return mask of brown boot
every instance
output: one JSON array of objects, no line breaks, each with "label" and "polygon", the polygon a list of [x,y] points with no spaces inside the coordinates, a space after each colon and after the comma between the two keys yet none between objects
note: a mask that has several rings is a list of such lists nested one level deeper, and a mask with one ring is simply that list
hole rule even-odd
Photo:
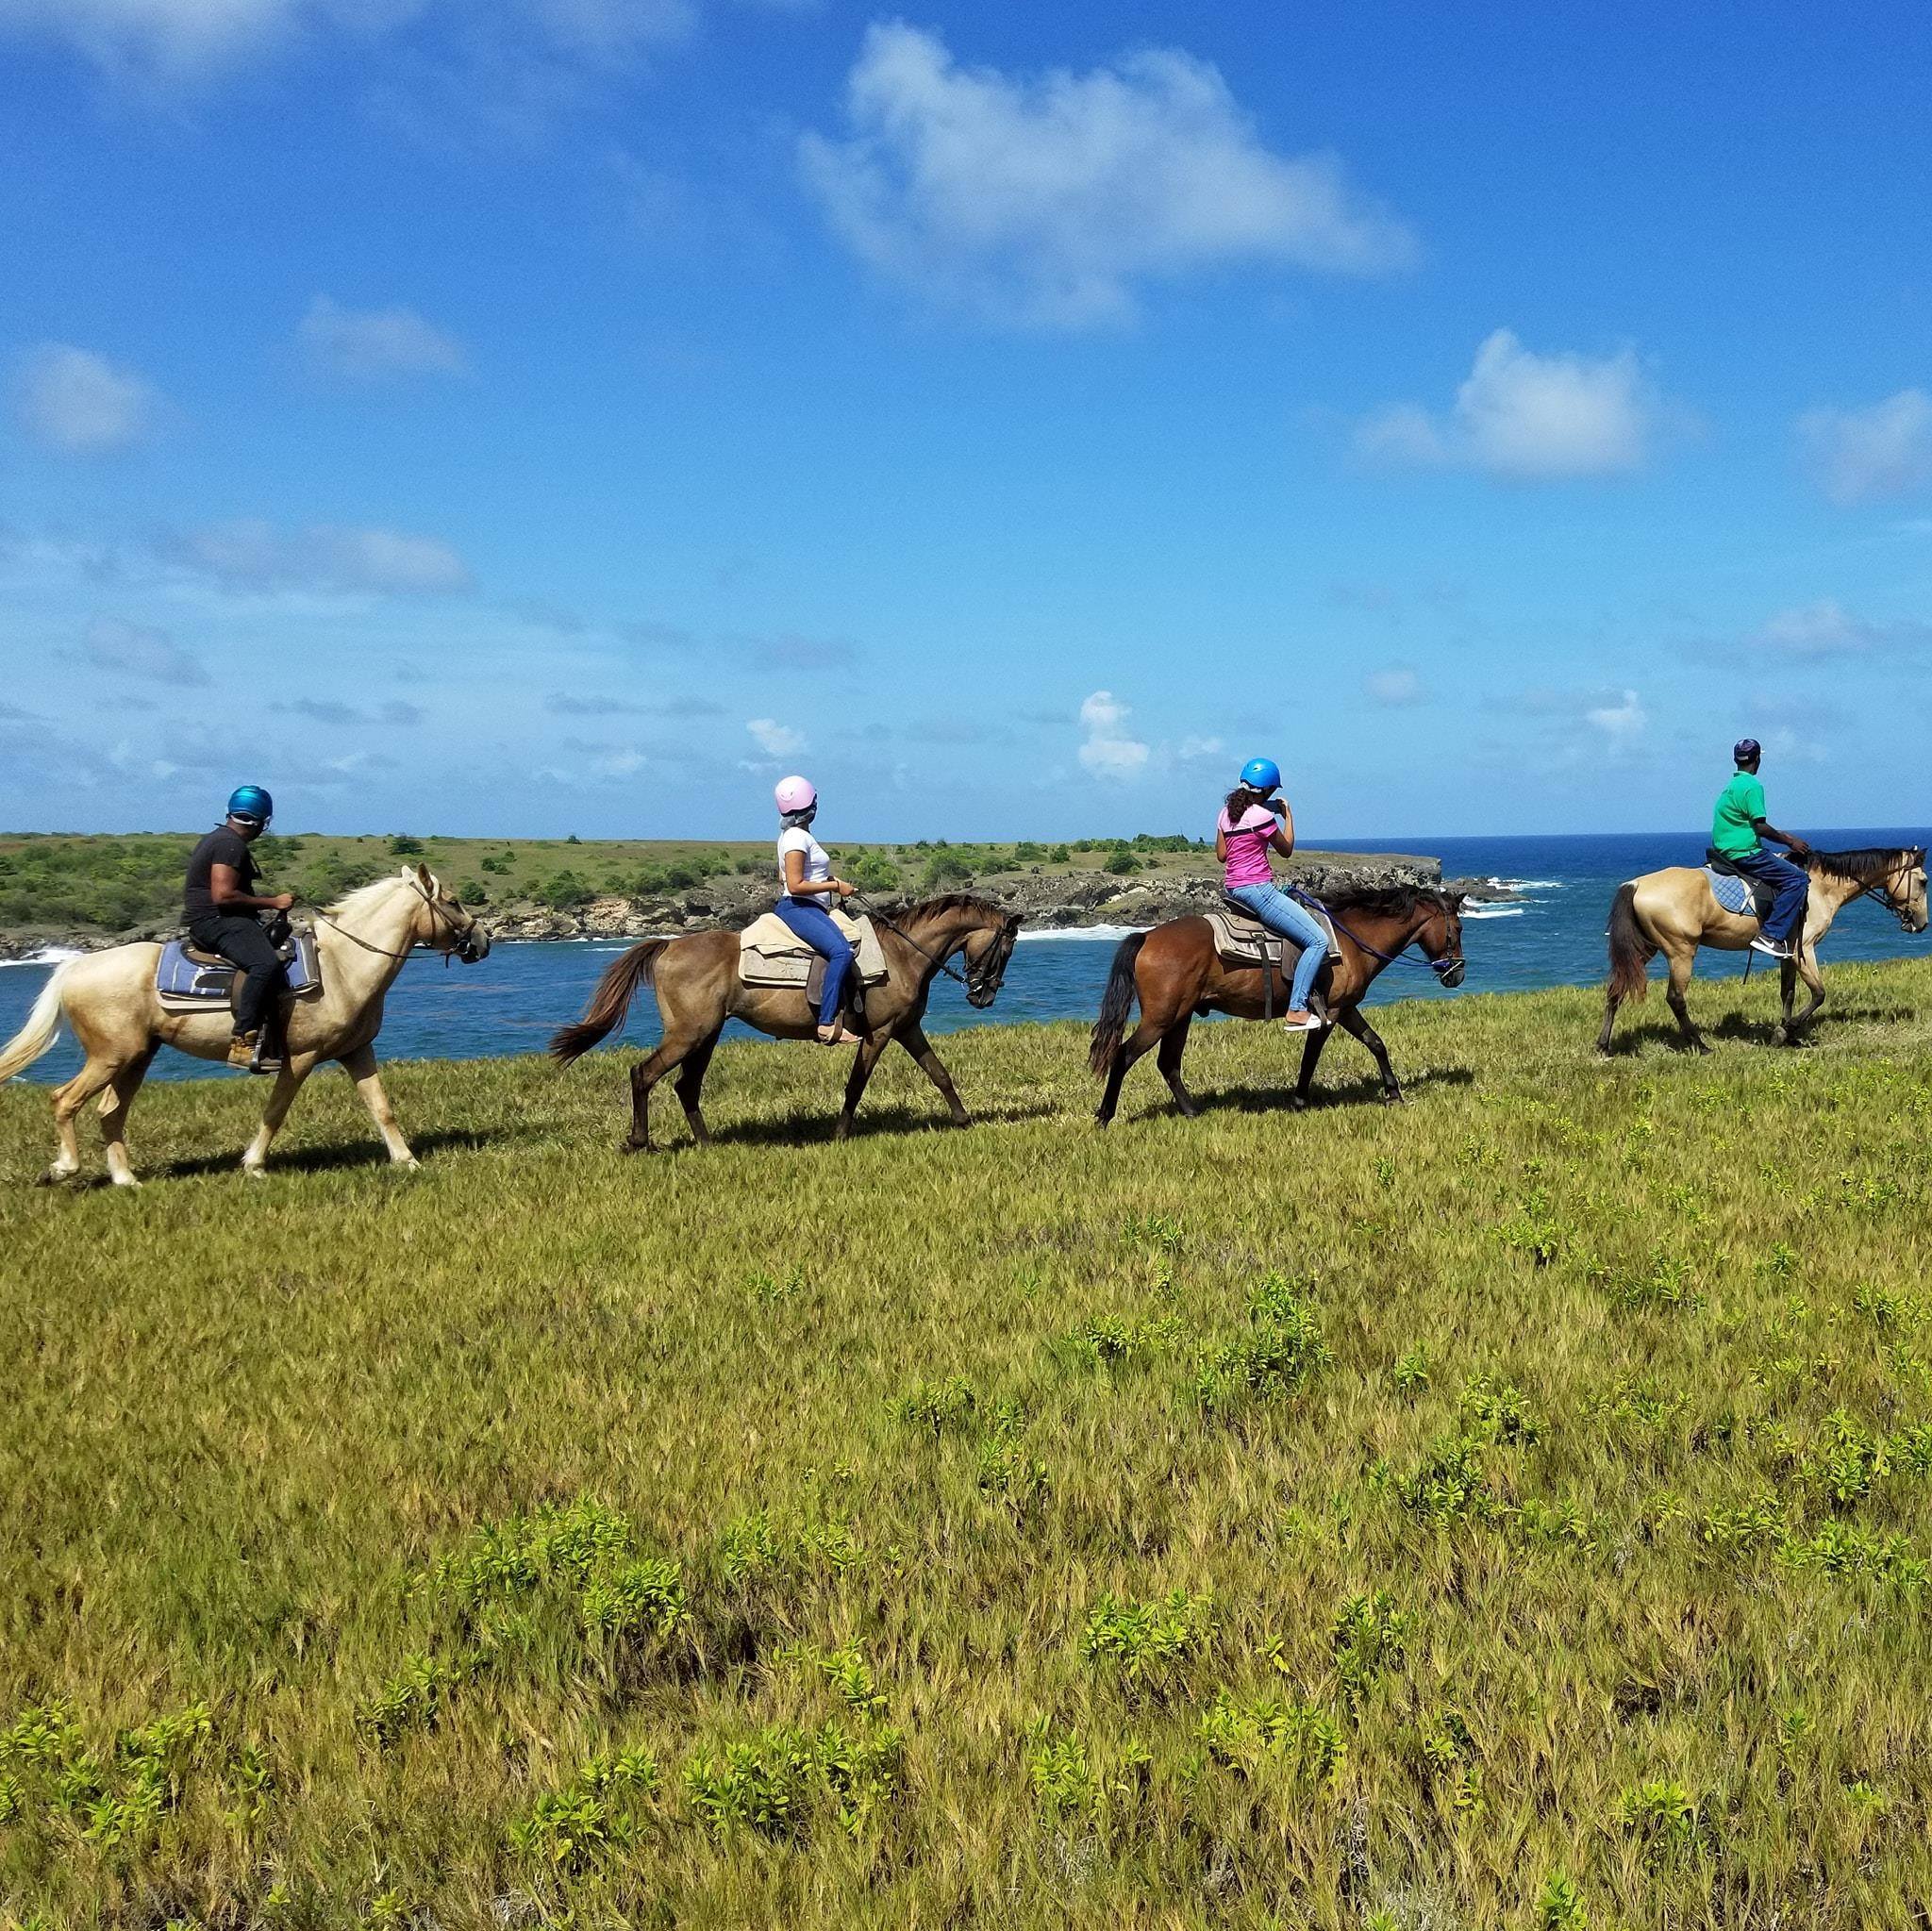
[{"label": "brown boot", "polygon": [[237,1033],[231,1039],[226,1057],[227,1066],[247,1071],[253,1067],[259,1037],[257,1033],[242,1034]]}]

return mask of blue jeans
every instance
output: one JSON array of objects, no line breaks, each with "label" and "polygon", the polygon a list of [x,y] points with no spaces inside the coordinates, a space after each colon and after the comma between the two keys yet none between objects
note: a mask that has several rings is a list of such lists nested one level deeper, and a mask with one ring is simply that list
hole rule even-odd
[{"label": "blue jeans", "polygon": [[1760,845],[1758,851],[1745,857],[1731,857],[1730,862],[1740,874],[1773,886],[1777,893],[1772,910],[1762,923],[1761,936],[1766,940],[1782,944],[1790,941],[1801,926],[1808,892],[1808,874],[1799,866]]},{"label": "blue jeans", "polygon": [[777,916],[792,932],[827,959],[819,1014],[820,1026],[833,1025],[841,1012],[846,977],[854,960],[853,948],[824,908],[810,901],[783,894],[774,907]]},{"label": "blue jeans", "polygon": [[1265,926],[1296,941],[1303,949],[1295,967],[1290,997],[1290,1009],[1306,1011],[1307,999],[1327,953],[1327,932],[1308,910],[1270,883],[1226,888],[1226,896],[1245,908]]}]

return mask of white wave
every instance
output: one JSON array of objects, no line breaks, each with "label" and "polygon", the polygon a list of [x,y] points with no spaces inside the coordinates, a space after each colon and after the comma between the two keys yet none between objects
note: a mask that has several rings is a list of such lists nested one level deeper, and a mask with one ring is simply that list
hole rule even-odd
[{"label": "white wave", "polygon": [[1100,924],[1081,927],[1022,929],[1017,936],[1018,942],[1052,941],[1096,941],[1116,942],[1135,932],[1148,928]]},{"label": "white wave", "polygon": [[1523,916],[1525,908],[1521,906],[1465,906],[1461,916],[1465,922],[1487,920]]},{"label": "white wave", "polygon": [[42,966],[55,965],[86,956],[80,949],[57,946],[49,946],[34,954],[15,958],[0,959],[0,967],[18,966]]},{"label": "white wave", "polygon": [[1512,879],[1491,876],[1486,882],[1495,889],[1516,891],[1545,891],[1564,889],[1565,881],[1542,879]]}]

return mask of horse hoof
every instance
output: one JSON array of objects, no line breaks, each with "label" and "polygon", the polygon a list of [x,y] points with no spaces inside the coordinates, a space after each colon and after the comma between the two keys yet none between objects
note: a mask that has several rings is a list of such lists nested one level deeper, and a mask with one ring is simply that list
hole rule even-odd
[{"label": "horse hoof", "polygon": [[1393,1090],[1385,1090],[1382,1096],[1383,1104],[1390,1106],[1405,1106],[1408,1104],[1407,1095],[1397,1089]]},{"label": "horse hoof", "polygon": [[629,1138],[620,1143],[618,1150],[620,1154],[626,1157],[648,1152],[653,1150],[648,1142],[641,1142]]},{"label": "horse hoof", "polygon": [[241,1169],[243,1178],[253,1181],[259,1181],[266,1177],[264,1166],[258,1164],[248,1164],[244,1163]]}]

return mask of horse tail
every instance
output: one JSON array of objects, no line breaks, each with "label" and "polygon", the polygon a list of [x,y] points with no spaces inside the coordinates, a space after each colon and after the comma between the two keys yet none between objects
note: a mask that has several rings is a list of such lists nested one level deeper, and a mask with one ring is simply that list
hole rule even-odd
[{"label": "horse tail", "polygon": [[1641,1002],[1647,991],[1646,968],[1656,949],[1644,937],[1634,911],[1635,882],[1623,884],[1613,901],[1607,932],[1610,976],[1607,990],[1610,999]]},{"label": "horse tail", "polygon": [[605,1039],[621,1024],[640,986],[652,983],[657,958],[671,941],[654,937],[622,953],[602,974],[583,1019],[556,1032],[548,1050],[561,1064],[569,1065]]},{"label": "horse tail", "polygon": [[1116,950],[1098,1017],[1092,1030],[1089,1065],[1095,1077],[1106,1077],[1120,1048],[1127,1020],[1137,998],[1136,964],[1148,935],[1144,931],[1128,934]]},{"label": "horse tail", "polygon": [[69,967],[64,963],[56,968],[35,1002],[25,1027],[0,1050],[0,1082],[9,1080],[49,1051],[58,1034],[63,1008],[62,984]]}]

